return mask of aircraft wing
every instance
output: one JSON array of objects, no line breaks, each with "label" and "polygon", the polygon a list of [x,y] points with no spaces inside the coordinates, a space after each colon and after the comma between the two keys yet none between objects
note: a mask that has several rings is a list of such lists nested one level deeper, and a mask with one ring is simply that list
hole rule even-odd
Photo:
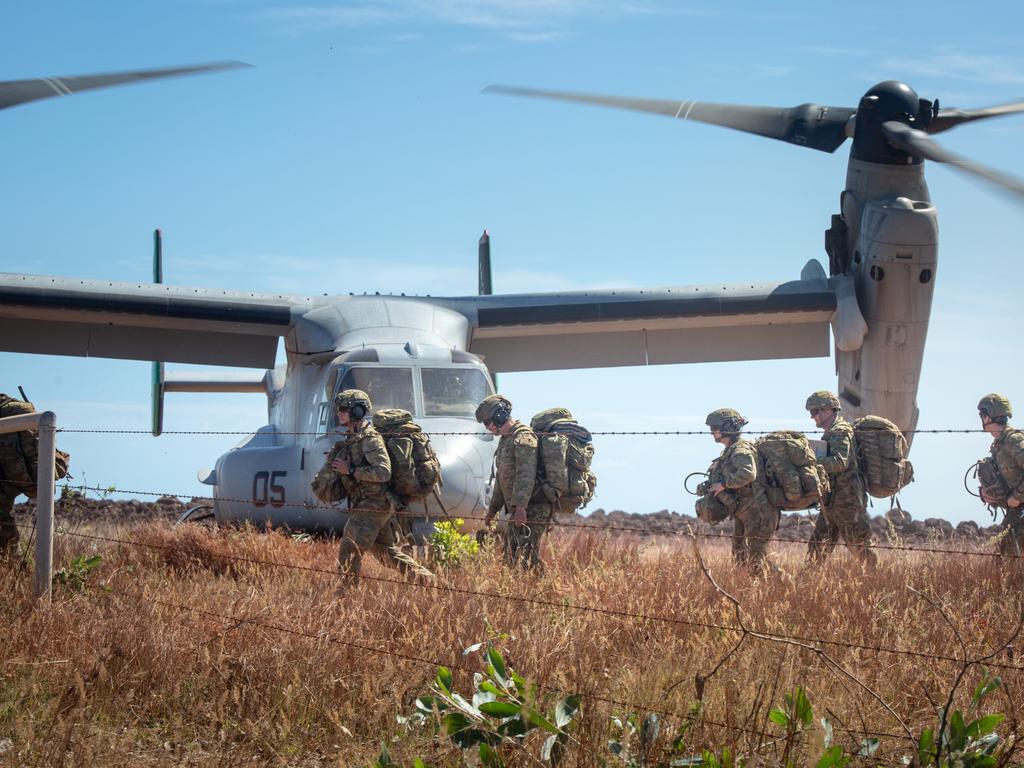
[{"label": "aircraft wing", "polygon": [[269,368],[275,365],[278,337],[288,335],[294,316],[301,314],[312,300],[308,297],[228,291],[211,289],[0,273],[0,351],[87,356]]},{"label": "aircraft wing", "polygon": [[451,306],[469,317],[471,329],[470,351],[482,357],[491,371],[498,372],[827,356],[830,352],[829,327],[841,300],[815,261],[816,270],[805,268],[804,279],[781,283],[718,285],[633,291],[606,291],[553,294],[479,296],[450,300]]}]

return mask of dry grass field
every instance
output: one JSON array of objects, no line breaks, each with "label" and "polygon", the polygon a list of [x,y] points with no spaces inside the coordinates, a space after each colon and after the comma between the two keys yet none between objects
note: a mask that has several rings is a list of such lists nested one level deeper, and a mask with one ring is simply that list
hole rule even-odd
[{"label": "dry grass field", "polygon": [[[882,551],[878,570],[866,571],[840,550],[824,567],[806,568],[798,545],[772,545],[782,574],[754,582],[732,567],[724,543],[703,541],[700,549],[714,579],[739,602],[747,635],[729,628],[737,623],[734,606],[706,577],[689,539],[557,531],[548,539],[546,572],[540,576],[507,569],[493,550],[427,584],[412,582],[370,559],[361,585],[339,594],[332,570],[337,543],[242,530],[211,530],[154,523],[117,527],[93,523],[74,533],[134,541],[132,545],[67,534],[58,537],[54,566],[66,568],[49,606],[32,607],[30,571],[3,567],[0,578],[0,764],[36,766],[238,765],[372,766],[385,743],[396,765],[463,765],[464,755],[450,740],[397,719],[414,711],[415,697],[428,693],[440,662],[453,670],[455,689],[472,693],[472,673],[483,668],[480,652],[463,655],[464,648],[488,639],[520,674],[540,685],[540,703],[549,708],[568,691],[584,694],[562,765],[629,765],[610,751],[609,741],[624,743],[635,765],[658,765],[726,748],[752,765],[815,765],[824,748],[820,717],[832,723],[835,742],[854,753],[866,737],[881,742],[873,757],[852,764],[895,764],[915,751],[907,735],[932,726],[961,672],[953,706],[967,710],[983,666],[961,664],[1003,647],[1014,633],[1022,607],[1023,565],[1000,558]],[[984,665],[1004,683],[981,703],[984,711],[1006,714],[998,729],[1004,746],[1023,731],[1024,639],[1016,639]],[[814,708],[813,724],[789,734],[769,716],[799,686]],[[660,733],[629,739],[612,717],[658,715]],[[504,750],[506,765],[540,765],[542,735],[530,734],[523,750]],[[77,556],[102,556],[92,570]],[[876,647],[916,652],[924,656],[878,651]],[[672,745],[684,723],[683,744]]]}]

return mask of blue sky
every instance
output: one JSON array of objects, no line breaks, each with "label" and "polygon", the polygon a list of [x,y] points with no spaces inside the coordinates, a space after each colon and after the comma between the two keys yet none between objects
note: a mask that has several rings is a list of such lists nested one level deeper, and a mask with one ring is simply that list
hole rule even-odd
[{"label": "blue sky", "polygon": [[[850,107],[876,81],[899,78],[945,106],[976,107],[1024,98],[1024,55],[1018,39],[1024,12],[1011,2],[988,4],[984,13],[954,3],[829,5],[591,0],[390,0],[293,4],[236,0],[195,0],[183,2],[9,2],[1,13],[0,80],[233,59],[253,63],[250,70],[101,91],[12,109],[1,113],[4,203],[0,208],[0,271],[148,281],[152,228],[165,231],[165,280],[177,284],[302,293],[364,291],[448,294],[475,293],[476,241],[484,226],[492,232],[497,292],[794,279],[810,257],[827,262],[821,243],[843,185],[848,146],[828,155],[722,129],[623,112],[479,94],[489,82],[629,95],[785,106],[807,102]],[[922,428],[976,427],[975,404],[985,391],[1003,391],[1024,410],[1017,318],[1024,208],[945,168],[931,166],[927,175],[940,220],[941,244],[935,303],[919,398]],[[501,384],[522,416],[559,403],[593,429],[701,429],[706,412],[726,404],[743,411],[754,429],[812,426],[801,406],[808,392],[835,384],[832,359],[502,375]],[[148,428],[148,363],[0,354],[0,392],[20,385],[67,428]],[[101,485],[190,494],[203,491],[194,476],[237,440],[233,437],[66,435],[77,479]],[[703,437],[604,438],[598,446],[598,506],[643,512],[692,509],[680,479],[717,455],[717,445]],[[988,449],[985,435],[919,436],[913,453],[918,479],[902,496],[914,516],[986,520],[988,515],[961,487],[962,470]],[[255,395],[171,395],[167,402],[167,430],[247,430],[265,423],[265,399]],[[946,148],[1024,176],[1024,116],[962,127],[939,137]]]}]

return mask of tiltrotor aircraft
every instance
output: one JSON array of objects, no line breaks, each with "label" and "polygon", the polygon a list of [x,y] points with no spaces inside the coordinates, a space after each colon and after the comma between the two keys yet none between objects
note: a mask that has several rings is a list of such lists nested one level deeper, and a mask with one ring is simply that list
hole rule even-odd
[{"label": "tiltrotor aircraft", "polygon": [[[947,163],[1024,196],[1024,184],[956,157],[937,146],[930,135],[963,123],[1024,110],[1024,103],[971,111],[939,108],[902,83],[884,82],[867,91],[856,109],[804,105],[790,109],[610,98],[497,87],[493,90],[637,109],[729,127],[829,152],[854,139],[840,209],[825,237],[830,271],[810,259],[797,279],[774,283],[511,295],[491,294],[488,237],[481,239],[479,295],[448,297],[263,294],[161,284],[139,284],[0,273],[0,347],[3,351],[104,357],[261,368],[251,375],[164,376],[161,366],[154,377],[154,434],[160,433],[163,394],[176,391],[264,392],[268,399],[268,423],[218,459],[214,469],[200,474],[215,500],[212,512],[218,521],[246,520],[307,529],[339,528],[345,517],[314,502],[309,484],[338,433],[331,401],[337,390],[354,387],[367,390],[377,407],[405,407],[430,434],[443,464],[443,500],[450,514],[479,516],[487,493],[494,442],[473,419],[475,405],[493,390],[491,374],[518,371],[828,356],[832,329],[840,396],[851,414],[875,413],[911,431],[918,420],[916,396],[937,267],[937,220],[923,175],[923,159]],[[283,338],[287,364],[273,370],[279,338]]]}]

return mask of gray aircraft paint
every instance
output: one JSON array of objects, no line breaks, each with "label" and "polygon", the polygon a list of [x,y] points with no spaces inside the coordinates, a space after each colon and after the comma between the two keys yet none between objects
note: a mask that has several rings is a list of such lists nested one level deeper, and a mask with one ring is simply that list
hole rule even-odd
[{"label": "gray aircraft paint", "polygon": [[216,517],[223,521],[245,520],[300,529],[336,529],[344,523],[343,504],[331,509],[315,503],[308,486],[337,435],[322,431],[319,418],[338,385],[338,372],[350,366],[369,369],[407,368],[411,371],[413,400],[409,408],[431,437],[442,463],[444,504],[451,514],[479,517],[486,503],[494,441],[468,412],[460,419],[426,414],[422,375],[425,369],[476,370],[488,381],[491,372],[828,355],[829,324],[839,336],[854,337],[863,324],[853,291],[840,291],[813,260],[797,280],[781,283],[676,287],[648,290],[438,298],[389,296],[310,296],[248,293],[199,288],[9,274],[0,274],[0,348],[9,351],[267,367],[273,361],[278,337],[285,339],[286,366],[251,375],[167,375],[162,391],[264,391],[268,398],[268,423],[220,458],[213,470],[200,471],[200,480],[212,486]]}]

